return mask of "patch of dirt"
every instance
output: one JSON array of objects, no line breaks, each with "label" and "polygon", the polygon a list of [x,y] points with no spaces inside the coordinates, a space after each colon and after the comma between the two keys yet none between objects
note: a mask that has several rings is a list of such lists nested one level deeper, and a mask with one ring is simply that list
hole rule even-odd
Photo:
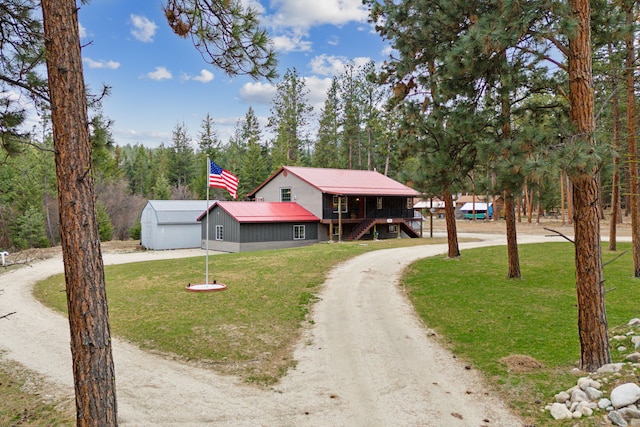
[{"label": "patch of dirt", "polygon": [[[33,262],[52,258],[56,256],[60,256],[62,252],[61,246],[56,246],[47,248],[32,248],[22,251],[10,252],[6,259],[7,266],[9,267],[18,265],[29,264]],[[140,245],[140,241],[128,240],[115,240],[101,243],[101,249],[102,253],[128,253],[140,251],[146,251],[146,249]]]},{"label": "patch of dirt", "polygon": [[499,360],[501,363],[507,366],[508,371],[511,373],[524,373],[533,371],[544,367],[544,365],[531,356],[515,354],[516,355],[510,355]]},{"label": "patch of dirt", "polygon": [[[550,217],[546,218],[541,218],[539,223],[536,223],[535,217],[530,224],[525,216],[521,221],[516,223],[516,229],[518,234],[536,235],[553,235],[547,228],[569,236],[574,234],[573,224],[567,221],[563,224],[561,220]],[[473,221],[469,220],[456,220],[456,228],[458,233],[506,234],[506,224],[504,220],[493,221],[477,220]],[[617,225],[616,230],[617,236],[631,236],[631,221],[629,217],[623,217],[624,223]],[[446,232],[446,224],[444,219],[434,218],[433,225],[434,232]],[[607,215],[605,219],[600,221],[601,234],[604,236],[609,236],[609,216]],[[429,217],[423,223],[423,228],[428,235],[430,224]]]}]

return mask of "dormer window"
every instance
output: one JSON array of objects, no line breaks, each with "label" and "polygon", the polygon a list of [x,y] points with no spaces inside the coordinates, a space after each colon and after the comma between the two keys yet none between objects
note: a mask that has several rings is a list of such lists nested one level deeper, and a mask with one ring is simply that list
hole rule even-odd
[{"label": "dormer window", "polygon": [[291,188],[289,187],[283,187],[281,188],[280,189],[280,201],[283,202],[289,202],[292,200],[291,195]]}]

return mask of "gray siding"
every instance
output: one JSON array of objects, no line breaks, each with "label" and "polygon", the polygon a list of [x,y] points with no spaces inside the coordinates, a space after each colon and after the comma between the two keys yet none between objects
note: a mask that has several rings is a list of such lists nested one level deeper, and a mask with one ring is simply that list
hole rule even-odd
[{"label": "gray siding", "polygon": [[280,189],[286,187],[291,187],[291,201],[298,203],[317,217],[322,218],[322,192],[289,172],[285,178],[283,171],[276,176],[266,185],[258,191],[255,195],[257,201],[274,202],[280,202]]},{"label": "gray siding", "polygon": [[[216,226],[221,225],[223,226],[223,235],[224,241],[240,243],[240,224],[232,217],[228,213],[216,206],[209,212],[209,240],[215,240],[216,236]],[[202,221],[201,233],[202,239],[206,239],[206,215]]]},{"label": "gray siding", "polygon": [[294,225],[305,225],[305,240],[318,240],[318,230],[317,223],[313,222],[306,223],[303,222],[299,223],[267,223],[241,224],[240,243],[257,242],[294,241],[293,235]]},{"label": "gray siding", "polygon": [[[229,252],[237,252],[295,247],[310,245],[318,242],[319,227],[317,222],[256,223],[240,223],[216,205],[209,214],[209,227],[208,246],[210,250]],[[294,225],[305,225],[305,239],[293,240]],[[207,248],[206,223],[206,217],[204,217],[201,226],[201,248]],[[223,225],[224,240],[216,240],[216,225]]]}]

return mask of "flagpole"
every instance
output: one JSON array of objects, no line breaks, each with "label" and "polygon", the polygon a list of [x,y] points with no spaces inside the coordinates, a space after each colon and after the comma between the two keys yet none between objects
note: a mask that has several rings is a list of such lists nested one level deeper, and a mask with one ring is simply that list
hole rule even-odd
[{"label": "flagpole", "polygon": [[209,284],[209,191],[210,187],[209,184],[210,162],[209,156],[207,155],[206,177],[207,193],[206,197],[207,201],[206,206],[206,236],[205,240],[206,254],[206,273],[205,284]]}]

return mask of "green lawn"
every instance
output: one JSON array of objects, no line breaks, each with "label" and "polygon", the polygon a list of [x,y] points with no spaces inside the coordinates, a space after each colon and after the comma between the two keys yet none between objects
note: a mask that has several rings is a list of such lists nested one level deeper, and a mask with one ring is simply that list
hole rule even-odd
[{"label": "green lawn", "polygon": [[[106,267],[107,295],[112,333],[148,349],[175,354],[185,359],[209,362],[222,372],[238,375],[247,381],[267,385],[277,381],[294,362],[291,353],[301,334],[301,328],[315,296],[329,271],[337,264],[356,255],[373,250],[428,243],[443,243],[443,239],[392,239],[383,241],[333,244],[320,244],[302,248],[209,256],[210,278],[226,284],[228,290],[220,292],[194,293],[185,291],[186,283],[201,283],[204,279],[205,257],[185,259],[147,262]],[[37,284],[35,294],[38,299],[62,312],[66,311],[63,275],[58,275]]]},{"label": "green lawn", "polygon": [[[504,246],[463,251],[461,259],[454,260],[438,257],[419,261],[408,270],[403,282],[417,311],[427,325],[435,330],[452,351],[484,372],[503,394],[509,397],[511,404],[534,421],[536,426],[566,424],[547,424],[550,420],[548,413],[539,413],[545,404],[552,402],[554,394],[575,384],[576,377],[567,372],[578,365],[580,354],[577,320],[573,246],[569,243],[519,245],[522,279],[507,279],[507,252]],[[620,328],[632,318],[640,316],[640,282],[632,277],[633,271],[632,258],[630,252],[605,267],[607,313],[610,332]],[[507,366],[499,360],[510,355],[524,355],[533,357],[545,367],[521,374],[507,373]],[[613,347],[612,354],[614,361],[622,361],[623,356]],[[602,254],[605,262],[622,252],[610,253],[606,251]],[[629,250],[629,244],[620,244],[621,250]],[[592,420],[579,425],[591,425]],[[565,425],[576,425],[574,420]],[[629,341],[626,346],[633,348]]]},{"label": "green lawn", "polygon": [[[307,314],[326,275],[336,264],[366,251],[425,242],[425,240],[396,239],[382,242],[329,244],[286,250],[210,256],[211,277],[228,285],[227,292],[191,293],[184,290],[186,283],[202,281],[205,257],[107,267],[106,272],[112,332],[145,348],[174,354],[189,360],[203,361],[219,371],[241,376],[246,381],[266,385],[274,383],[294,364],[291,351],[298,339]],[[573,246],[568,243],[549,243],[538,245],[520,245],[522,279],[507,280],[506,246],[463,251],[459,259],[451,260],[441,256],[417,262],[408,269],[403,282],[418,313],[452,351],[485,374],[489,381],[532,426],[596,426],[596,419],[558,423],[541,410],[554,394],[573,386],[577,378],[568,371],[577,364],[579,357],[573,253]],[[628,253],[605,268],[609,329],[614,332],[634,317],[639,317],[640,282],[632,277],[632,256]],[[66,308],[63,276],[57,276],[37,284],[36,297],[62,311]],[[500,359],[512,355],[527,355],[541,362],[543,368],[523,373],[509,372]],[[612,348],[613,360],[621,360],[622,356]],[[606,262],[618,253],[603,253]],[[622,251],[630,245],[620,244]]]}]

